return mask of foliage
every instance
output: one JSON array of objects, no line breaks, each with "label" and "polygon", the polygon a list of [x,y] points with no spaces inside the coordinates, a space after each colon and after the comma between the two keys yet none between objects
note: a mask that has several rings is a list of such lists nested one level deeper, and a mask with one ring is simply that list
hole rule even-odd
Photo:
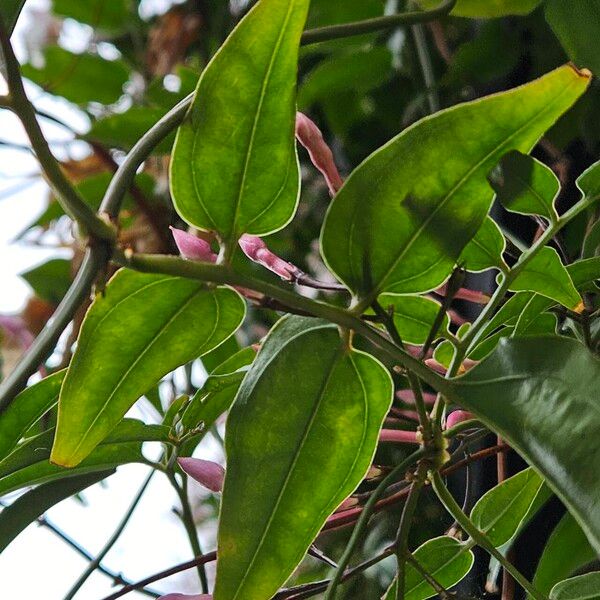
[{"label": "foliage", "polygon": [[[576,573],[600,554],[598,407],[600,324],[599,130],[594,118],[600,98],[590,70],[600,69],[594,44],[600,25],[600,6],[590,0],[571,7],[561,1],[461,0],[407,2],[308,0],[177,3],[150,22],[137,2],[53,0],[53,28],[67,19],[93,34],[85,51],[76,53],[48,28],[46,42],[20,66],[9,41],[23,2],[0,5],[1,64],[9,88],[0,105],[19,117],[51,191],[47,209],[18,237],[38,241],[64,234],[64,222],[75,221],[74,236],[60,240],[73,251],[24,272],[36,311],[0,318],[4,354],[15,348],[25,353],[0,384],[0,517],[0,551],[53,506],[104,480],[123,464],[137,463],[164,474],[180,498],[179,514],[196,559],[176,570],[197,567],[200,598],[227,600],[370,598],[423,600],[456,592],[480,598],[484,580],[497,587],[500,567],[529,599],[598,598],[600,572]],[[38,122],[49,117],[28,99],[22,76],[89,119],[89,131],[72,136],[90,149],[86,159],[60,161]],[[217,551],[202,554],[196,518],[211,519],[219,506]],[[222,443],[225,467],[205,460],[207,432]],[[204,510],[194,514],[188,475],[213,492],[198,499]],[[536,513],[551,510],[559,523],[546,543]],[[74,583],[66,598],[75,596],[104,553]],[[520,543],[543,547],[540,555],[519,556]],[[152,409],[144,421],[130,417],[132,406]],[[107,547],[118,538],[147,483]],[[146,453],[148,442],[161,447],[159,456]],[[204,564],[216,560],[214,583]],[[492,560],[475,561],[477,546]],[[449,489],[465,493],[462,508]],[[507,455],[527,463],[515,470]],[[132,588],[157,596],[141,582]],[[70,339],[59,338],[70,323]]]}]

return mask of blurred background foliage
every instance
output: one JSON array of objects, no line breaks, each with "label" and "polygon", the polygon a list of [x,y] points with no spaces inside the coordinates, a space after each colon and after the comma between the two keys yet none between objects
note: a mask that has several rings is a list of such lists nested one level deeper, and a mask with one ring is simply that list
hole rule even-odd
[{"label": "blurred background foliage", "polygon": [[[422,26],[306,46],[301,50],[298,107],[316,121],[332,147],[343,175],[348,173],[367,156],[406,127],[433,111],[525,83],[570,60],[599,73],[600,1],[565,2],[561,0],[501,2],[462,0],[451,17]],[[167,3],[160,15],[144,10],[143,2],[132,0],[52,0],[47,10],[38,10],[24,40],[27,56],[22,68],[24,77],[47,93],[61,98],[88,120],[88,129],[74,130],[68,122],[58,123],[72,134],[62,150],[64,169],[88,204],[97,208],[113,173],[125,154],[158,119],[193,90],[201,71],[252,2],[245,0],[191,0]],[[47,206],[41,215],[32,215],[31,225],[14,236],[33,244],[49,243],[72,250],[71,259],[57,258],[23,274],[33,292],[22,314],[3,316],[3,355],[6,372],[52,314],[77,270],[82,251],[72,234],[72,225],[49,193]],[[144,252],[175,253],[168,226],[185,227],[174,212],[168,191],[168,166],[173,137],[160,144],[131,189],[121,215],[120,245]],[[572,180],[598,157],[600,148],[600,86],[595,81],[587,94],[544,138],[533,154],[553,168],[564,186],[558,209],[563,212],[578,197]],[[325,185],[301,149],[303,192],[297,217],[287,228],[267,239],[271,249],[321,280],[328,277],[318,253],[319,230],[330,198]],[[415,3],[398,0],[312,0],[308,28],[365,19],[417,7]],[[218,349],[219,356],[208,356],[204,366],[207,373],[240,346],[257,342],[277,316],[273,311],[251,311],[239,340]],[[341,598],[376,598],[390,580],[393,564],[383,563],[340,593]],[[412,533],[414,546],[449,527],[436,503],[423,503]],[[392,539],[398,514],[380,514],[363,549],[365,556],[374,555]],[[517,559],[525,573],[530,573],[549,524],[557,519],[552,515],[527,538],[529,552]],[[530,242],[537,224],[515,214],[509,215],[496,208],[500,219],[515,237]],[[307,558],[294,578],[296,583],[324,576],[329,567],[313,558]],[[51,369],[66,364],[84,311],[82,306],[69,338],[49,362]],[[162,412],[181,390],[172,381],[147,397]],[[477,598],[485,595],[486,568],[476,568],[461,589]],[[337,555],[349,532],[344,528],[321,537],[323,550]],[[565,234],[566,251],[578,252],[586,220],[574,223]],[[198,519],[216,519],[217,506],[212,496],[198,498]],[[484,472],[495,469],[494,461],[472,470],[473,484],[480,491],[493,482]],[[470,283],[485,291],[493,283],[480,276]],[[385,464],[398,456],[378,456],[376,461]],[[434,8],[436,0],[422,0],[422,7]],[[57,121],[57,117],[40,112],[40,119]],[[508,17],[495,7],[511,5]],[[271,278],[266,271],[256,267],[256,276]]]}]

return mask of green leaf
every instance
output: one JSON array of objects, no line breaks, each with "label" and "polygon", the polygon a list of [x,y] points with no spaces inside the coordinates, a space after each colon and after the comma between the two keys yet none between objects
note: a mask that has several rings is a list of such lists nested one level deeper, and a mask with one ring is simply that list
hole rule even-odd
[{"label": "green leaf", "polygon": [[52,304],[59,304],[71,285],[72,280],[71,267],[71,261],[64,259],[52,259],[42,264],[19,275],[31,286],[37,296]]},{"label": "green leaf", "polygon": [[[514,331],[514,335],[520,335],[531,334],[531,329],[544,313],[549,308],[553,305],[553,301],[541,295],[534,294],[526,304],[517,321]],[[553,321],[553,327],[550,333],[554,333],[556,328],[556,316],[547,314]]]},{"label": "green leaf", "polygon": [[60,371],[23,390],[0,416],[0,460],[7,456],[34,423],[57,403],[61,385],[66,371]]},{"label": "green leaf", "polygon": [[[442,536],[427,541],[414,552],[414,557],[422,568],[432,576],[439,584],[448,589],[460,582],[470,571],[474,561],[474,557],[468,545],[448,536]],[[424,600],[436,596],[435,590],[409,562],[406,567],[404,600]],[[384,596],[384,600],[395,600],[397,591],[397,584],[395,580]]]},{"label": "green leaf", "polygon": [[597,198],[600,194],[600,160],[587,168],[578,178],[576,182],[577,186],[582,193],[584,197],[590,199],[595,197]]},{"label": "green leaf", "polygon": [[498,226],[492,218],[488,216],[484,221],[482,226],[464,249],[458,261],[460,265],[463,264],[466,270],[473,272],[481,272],[492,268],[505,269],[506,265],[502,257],[506,246],[504,237]]},{"label": "green leaf", "polygon": [[526,291],[538,293],[557,302],[570,309],[579,311],[582,300],[573,283],[568,271],[562,263],[558,254],[555,249],[546,246],[542,248],[522,270],[509,287],[510,291]]},{"label": "green leaf", "polygon": [[[384,309],[393,308],[393,315],[394,323],[403,341],[410,344],[421,345],[425,343],[437,317],[440,309],[440,303],[428,298],[419,296],[402,296],[391,294],[382,294],[378,299]],[[446,314],[439,328],[437,337],[442,337],[448,331],[449,321],[448,315]]]},{"label": "green leaf", "polygon": [[261,0],[239,24],[202,74],[189,115],[177,134],[171,165],[171,187],[175,205],[180,215],[191,224],[199,228],[217,231],[225,244],[232,248],[243,233],[265,235],[281,228],[292,218],[297,206],[299,189],[299,169],[294,140],[295,116],[295,90],[299,42],[306,18],[309,0]]},{"label": "green leaf", "polygon": [[571,578],[560,582],[554,586],[550,593],[550,600],[598,600],[600,597],[600,572],[592,572],[586,574]]},{"label": "green leaf", "polygon": [[546,0],[545,5],[545,15],[548,23],[561,43],[570,58],[579,66],[588,68],[596,73],[600,71],[600,58],[597,52],[597,36],[600,29],[600,0],[579,0],[575,2],[566,2],[562,0]]},{"label": "green leaf", "polygon": [[81,492],[88,487],[104,479],[113,474],[115,470],[109,470],[70,478],[66,480],[53,482],[42,485],[31,491],[26,493],[0,512],[0,553],[30,524],[52,507],[63,500]]},{"label": "green leaf", "polygon": [[585,259],[594,257],[600,255],[600,221],[597,221],[587,233],[583,243],[581,256]]},{"label": "green leaf", "polygon": [[528,468],[491,489],[478,500],[471,513],[471,519],[478,529],[486,534],[491,543],[496,547],[501,546],[510,540],[518,530],[545,481],[532,468]]},{"label": "green leaf", "polygon": [[391,404],[393,388],[389,374],[379,362],[365,353],[347,349],[336,328],[322,321],[293,317],[282,319],[272,330],[242,384],[228,419],[226,439],[227,465],[219,527],[217,575],[214,600],[234,599],[261,600],[271,597],[298,565],[327,518],[358,485],[371,464],[383,420]]},{"label": "green leaf", "polygon": [[583,531],[571,514],[567,512],[562,518],[551,534],[538,563],[534,578],[532,583],[541,593],[548,594],[556,583],[568,577],[583,567],[597,559],[597,555],[590,545]]},{"label": "green leaf", "polygon": [[41,69],[29,64],[23,64],[22,69],[23,76],[29,79],[43,88],[50,93],[63,97],[76,104],[86,104],[90,102],[98,102],[104,104],[110,104],[116,102],[123,93],[123,87],[129,77],[129,71],[121,60],[109,61],[104,59],[97,55],[87,54],[75,54],[57,46],[49,46],[44,52],[45,66]]},{"label": "green leaf", "polygon": [[[368,306],[380,292],[411,293],[433,289],[447,278],[463,249],[483,224],[494,196],[487,182],[487,174],[510,149],[529,151],[539,138],[585,90],[590,76],[566,65],[525,86],[444,110],[413,125],[368,158],[353,172],[329,207],[322,233],[322,252],[329,267],[354,293],[361,305]],[[431,164],[442,164],[444,169],[432,169]]]},{"label": "green leaf", "polygon": [[595,501],[600,491],[596,469],[589,467],[600,461],[600,449],[596,442],[600,419],[594,391],[600,374],[600,364],[583,345],[573,339],[548,336],[502,339],[493,354],[453,383],[457,403],[476,414],[485,424],[508,441],[544,478],[577,519],[595,548],[600,550],[600,505]]},{"label": "green leaf", "polygon": [[516,151],[513,151],[504,156],[497,167],[490,176],[490,182],[499,200],[507,210],[521,214],[542,216],[552,223],[556,221],[558,217],[554,204],[560,190],[560,182],[552,170],[539,161],[529,156]]},{"label": "green leaf", "polygon": [[[540,4],[541,0],[458,0],[456,5],[451,14],[455,16],[481,18],[495,18],[510,15],[525,15],[530,13],[536,6]],[[425,8],[432,9],[440,4],[438,0],[419,0],[420,4]]]},{"label": "green leaf", "polygon": [[71,18],[78,21],[99,29],[112,31],[115,30],[121,30],[129,28],[131,20],[133,16],[128,9],[128,2],[125,0],[87,0],[84,2],[74,2],[71,0],[53,0],[52,7],[54,13],[60,16]]},{"label": "green leaf", "polygon": [[52,455],[53,462],[65,466],[76,466],[116,426],[135,401],[169,372],[213,349],[234,333],[244,318],[245,306],[240,296],[229,288],[208,289],[199,282],[186,279],[121,270],[110,281],[103,295],[95,300],[84,319],[77,348],[70,365],[60,394],[57,433]]}]

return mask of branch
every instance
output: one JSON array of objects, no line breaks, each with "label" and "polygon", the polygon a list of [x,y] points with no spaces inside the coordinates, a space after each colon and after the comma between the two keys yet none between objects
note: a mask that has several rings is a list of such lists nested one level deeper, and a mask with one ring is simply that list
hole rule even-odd
[{"label": "branch", "polygon": [[4,99],[4,105],[10,108],[18,117],[22,123],[45,176],[48,182],[55,192],[58,200],[65,211],[95,239],[114,244],[116,236],[115,228],[100,218],[71,185],[51,151],[37,120],[36,111],[27,96],[20,73],[19,64],[15,56],[7,33],[0,19],[0,42],[6,66],[7,82],[10,93]]},{"label": "branch", "polygon": [[366,20],[358,22],[324,27],[306,31],[303,35],[301,41],[302,45],[307,45],[342,38],[360,35],[373,32],[392,29],[404,25],[412,25],[435,20],[448,14],[454,7],[457,0],[444,0],[437,8],[430,11],[417,11],[395,14]]}]

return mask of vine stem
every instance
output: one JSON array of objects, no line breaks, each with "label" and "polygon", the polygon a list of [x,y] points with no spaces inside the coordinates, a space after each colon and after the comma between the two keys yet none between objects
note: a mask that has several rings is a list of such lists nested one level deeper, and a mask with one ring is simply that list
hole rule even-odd
[{"label": "vine stem", "polygon": [[116,543],[126,527],[150,483],[153,476],[156,471],[153,469],[149,473],[117,527],[102,549],[94,559],[90,561],[88,566],[64,597],[64,600],[72,600],[77,593],[94,571],[99,568],[101,562]]},{"label": "vine stem", "polygon": [[427,455],[428,451],[424,448],[420,448],[405,459],[400,463],[384,478],[373,492],[364,507],[352,533],[350,539],[340,560],[337,568],[325,592],[324,600],[333,600],[335,596],[335,592],[337,587],[341,581],[347,566],[353,554],[356,547],[362,536],[377,502],[377,501],[389,486],[398,476]]},{"label": "vine stem", "polygon": [[300,310],[313,316],[322,318],[355,332],[372,342],[385,356],[391,358],[405,368],[411,371],[435,389],[449,396],[453,394],[452,387],[446,379],[428,368],[425,364],[404,350],[398,347],[386,337],[348,310],[302,296],[284,288],[234,271],[229,266],[203,262],[194,262],[171,256],[115,253],[114,259],[117,263],[135,270],[197,279],[209,283],[237,286],[253,290],[275,299],[293,310]]},{"label": "vine stem", "polygon": [[436,470],[429,473],[432,486],[436,494],[449,513],[476,544],[485,550],[500,563],[529,595],[536,600],[548,600],[548,598],[533,587],[531,583],[497,550],[484,533],[479,530],[462,510],[453,497],[445,485],[440,474]]},{"label": "vine stem", "polygon": [[[187,477],[182,475],[182,483],[180,486],[172,471],[168,471],[167,476],[171,484],[177,493],[180,500],[182,511],[180,517],[186,531],[193,552],[195,556],[202,556],[202,550],[199,539],[189,500],[187,489]],[[203,562],[198,562],[196,566],[202,589],[202,593],[208,593],[208,581],[205,566]]]}]

